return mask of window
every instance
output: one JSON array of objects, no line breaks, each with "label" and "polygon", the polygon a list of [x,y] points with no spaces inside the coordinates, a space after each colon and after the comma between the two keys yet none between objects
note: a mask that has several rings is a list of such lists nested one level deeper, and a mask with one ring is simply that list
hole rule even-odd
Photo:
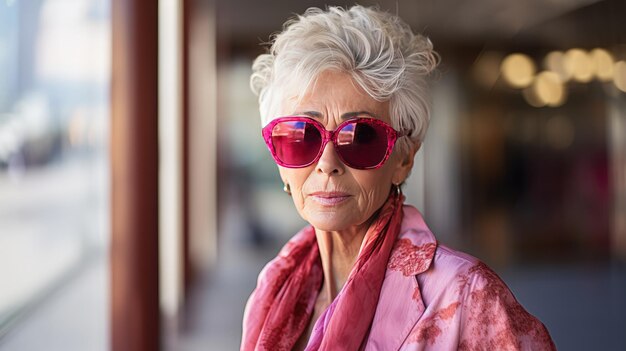
[{"label": "window", "polygon": [[0,331],[9,325],[24,307],[46,295],[49,290],[91,258],[102,257],[107,242],[108,224],[108,151],[110,52],[110,6],[108,0],[0,0]]}]

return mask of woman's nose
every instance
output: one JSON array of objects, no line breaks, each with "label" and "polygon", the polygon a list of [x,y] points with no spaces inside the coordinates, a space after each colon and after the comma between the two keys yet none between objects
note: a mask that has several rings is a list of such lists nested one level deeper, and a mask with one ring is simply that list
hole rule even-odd
[{"label": "woman's nose", "polygon": [[322,154],[316,166],[316,172],[332,175],[332,174],[339,175],[343,174],[345,171],[345,166],[338,156],[335,150],[333,143],[329,141],[325,146]]}]

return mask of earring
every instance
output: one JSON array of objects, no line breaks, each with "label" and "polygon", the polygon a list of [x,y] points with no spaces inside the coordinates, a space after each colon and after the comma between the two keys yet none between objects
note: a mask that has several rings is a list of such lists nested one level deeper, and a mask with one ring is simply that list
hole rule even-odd
[{"label": "earring", "polygon": [[287,194],[291,196],[290,184],[286,183],[284,185],[283,191],[287,193]]},{"label": "earring", "polygon": [[392,183],[392,185],[395,189],[395,191],[397,196],[401,196],[402,194],[402,193],[401,189],[400,184],[398,184]]}]

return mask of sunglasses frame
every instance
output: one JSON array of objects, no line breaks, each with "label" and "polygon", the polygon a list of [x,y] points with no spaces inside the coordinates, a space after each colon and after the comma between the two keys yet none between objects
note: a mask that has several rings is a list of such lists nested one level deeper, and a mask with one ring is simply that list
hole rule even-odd
[{"label": "sunglasses frame", "polygon": [[[273,158],[278,165],[287,168],[304,168],[318,162],[328,142],[332,141],[337,155],[342,162],[347,166],[351,168],[364,170],[367,169],[377,169],[383,166],[391,154],[398,138],[407,135],[396,130],[387,123],[378,119],[367,117],[358,117],[349,119],[339,124],[335,130],[329,131],[318,121],[310,117],[294,116],[287,116],[274,119],[262,129],[262,134],[265,142]],[[364,123],[376,125],[383,127],[387,135],[387,146],[384,157],[378,164],[367,167],[355,167],[347,162],[337,150],[337,138],[338,132],[349,123]],[[273,146],[272,137],[273,130],[276,125],[285,122],[304,122],[309,123],[315,127],[319,132],[322,138],[322,142],[317,155],[312,161],[302,165],[293,166],[282,162],[277,156]]]}]

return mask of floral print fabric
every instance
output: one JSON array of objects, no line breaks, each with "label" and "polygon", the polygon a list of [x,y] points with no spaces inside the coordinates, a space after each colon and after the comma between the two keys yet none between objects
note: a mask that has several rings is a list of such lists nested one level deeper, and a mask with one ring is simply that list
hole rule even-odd
[{"label": "floral print fabric", "polygon": [[[368,333],[360,346],[362,350],[556,350],[555,346],[545,326],[521,306],[507,287],[494,271],[472,256],[456,251],[438,243],[426,225],[420,213],[412,206],[404,205],[401,228],[388,260],[378,300]],[[250,315],[252,297],[250,298],[244,322],[244,335],[246,327],[255,317]],[[327,324],[338,315],[328,318],[326,311],[317,321],[316,326]],[[346,349],[340,340],[333,340],[334,345],[326,345],[331,349]],[[271,284],[261,275],[259,284]],[[354,310],[351,317],[358,319],[360,311]],[[332,310],[341,292],[328,309]],[[302,240],[302,236],[296,236],[292,240]],[[316,277],[313,285],[321,284]],[[350,331],[350,324],[342,326]]]}]

